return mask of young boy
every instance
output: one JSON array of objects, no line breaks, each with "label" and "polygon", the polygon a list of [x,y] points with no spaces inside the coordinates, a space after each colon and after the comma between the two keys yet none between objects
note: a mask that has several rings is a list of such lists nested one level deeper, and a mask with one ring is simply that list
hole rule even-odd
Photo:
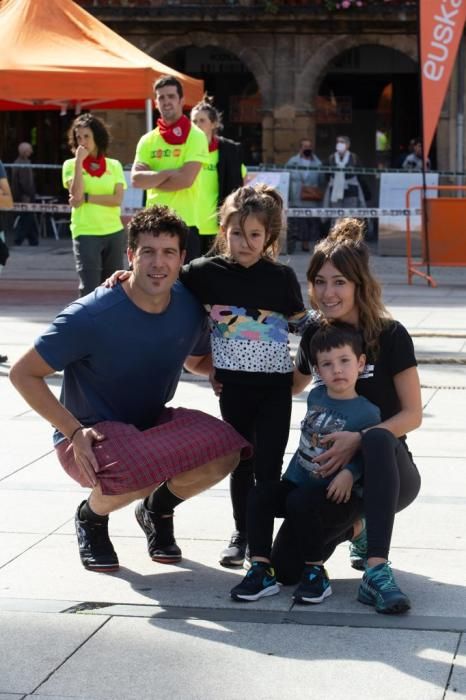
[{"label": "young boy", "polygon": [[310,351],[316,374],[316,381],[308,396],[306,416],[301,425],[300,444],[285,473],[281,482],[272,484],[257,484],[251,493],[248,508],[248,534],[252,566],[242,582],[231,590],[232,599],[239,601],[251,601],[280,592],[270,558],[272,544],[274,517],[285,517],[289,520],[306,562],[301,581],[293,595],[295,603],[320,603],[332,593],[327,573],[323,565],[323,530],[319,509],[325,498],[340,503],[348,502],[352,490],[362,476],[362,460],[359,454],[335,476],[323,479],[315,470],[318,465],[313,463],[312,459],[326,449],[319,443],[322,436],[337,431],[362,431],[381,422],[380,411],[376,406],[356,393],[355,384],[365,365],[365,356],[362,351],[362,338],[355,328],[346,323],[325,321],[311,339]]}]

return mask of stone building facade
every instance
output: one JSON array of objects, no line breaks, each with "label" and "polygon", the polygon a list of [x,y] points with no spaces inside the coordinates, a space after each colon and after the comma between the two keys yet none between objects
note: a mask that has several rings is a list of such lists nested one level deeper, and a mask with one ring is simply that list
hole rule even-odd
[{"label": "stone building facade", "polygon": [[[193,66],[189,59],[196,51],[219,51],[241,63],[247,76],[256,86],[256,96],[235,96],[242,106],[257,101],[255,132],[259,140],[262,162],[281,164],[297,150],[300,138],[309,137],[328,150],[335,134],[348,132],[368,165],[376,165],[377,100],[381,101],[385,83],[402,78],[396,101],[391,107],[391,114],[382,106],[379,115],[393,138],[391,154],[383,163],[395,166],[398,151],[404,147],[409,139],[419,134],[419,117],[417,111],[417,21],[416,2],[364,0],[363,7],[336,8],[330,0],[309,2],[270,0],[184,1],[136,0],[83,0],[80,4],[124,37],[160,61],[206,80],[206,84],[221,85],[222,73],[212,82],[208,53],[204,65]],[[454,169],[456,85],[454,75],[437,133],[434,157],[439,167]],[[361,82],[366,84],[367,100],[359,93],[359,108],[354,92],[361,93]],[[333,104],[335,114],[322,114],[322,103],[325,107]],[[142,130],[143,117],[138,115]],[[231,128],[231,136],[239,136]]]},{"label": "stone building facade", "polygon": [[[344,0],[351,7],[338,9],[339,0],[136,0],[76,0],[88,11],[148,54],[172,67],[203,79],[225,115],[225,135],[241,140],[245,144],[248,163],[260,162],[281,165],[298,150],[300,138],[311,137],[319,155],[325,160],[333,148],[336,134],[350,135],[353,148],[367,166],[396,165],[410,138],[419,135],[417,44],[417,3],[413,0],[359,0],[363,7],[356,6],[356,0]],[[55,113],[15,115],[0,131],[4,144],[3,158],[8,160],[17,140],[29,140],[32,128],[37,131],[37,158],[43,162],[61,162],[68,154],[63,133],[73,114],[60,117]],[[432,153],[434,166],[450,170],[456,168],[457,110],[458,102],[456,68],[441,116]],[[112,127],[114,138],[112,155],[131,164],[137,139],[145,130],[145,116],[142,110],[102,113]]]}]

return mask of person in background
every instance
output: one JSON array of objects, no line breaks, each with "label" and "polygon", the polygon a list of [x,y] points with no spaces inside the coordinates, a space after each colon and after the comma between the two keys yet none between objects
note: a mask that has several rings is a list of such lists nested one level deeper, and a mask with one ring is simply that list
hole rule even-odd
[{"label": "person in background", "polygon": [[402,168],[404,162],[407,156],[412,154],[414,151],[414,145],[416,141],[416,138],[411,138],[408,143],[408,145],[402,144],[400,146],[400,150],[394,163],[394,167],[398,168]]},{"label": "person in background", "polygon": [[63,186],[70,191],[69,202],[72,209],[71,218],[71,230],[76,269],[79,277],[79,295],[84,296],[90,293],[117,269],[121,268],[124,260],[125,236],[121,219],[121,205],[126,182],[121,163],[106,156],[110,138],[106,125],[99,119],[91,114],[84,114],[75,119],[68,133],[68,140],[70,148],[76,156],[64,162],[62,170]]},{"label": "person in background", "polygon": [[[6,243],[3,223],[4,217],[1,211],[13,208],[13,199],[3,163],[0,160],[0,277],[9,255],[8,247]],[[0,363],[4,363],[8,360],[8,356],[0,352]]]},{"label": "person in background", "polygon": [[366,207],[366,201],[361,184],[357,176],[351,173],[345,173],[345,169],[358,167],[360,164],[358,156],[350,151],[351,142],[348,136],[337,136],[335,152],[331,154],[328,160],[328,165],[338,168],[336,172],[330,175],[325,194],[323,207],[346,208]]},{"label": "person in background", "polygon": [[[406,170],[412,170],[421,171],[423,168],[422,145],[422,141],[419,139],[415,139],[412,152],[408,155],[407,155],[402,164],[402,168]],[[430,168],[430,160],[431,159],[427,158],[426,165],[426,169],[429,170]]]},{"label": "person in background", "polygon": [[[324,193],[325,179],[319,172],[319,167],[322,163],[313,150],[312,140],[306,138],[301,140],[299,153],[292,157],[286,162],[285,167],[291,169],[290,176],[290,188],[289,193],[290,207],[303,209],[314,208],[321,206]],[[293,249],[293,239],[299,240],[303,251],[309,251],[309,242],[318,240],[320,236],[320,219],[316,217],[290,217],[289,222],[289,230],[288,235],[289,247]]]},{"label": "person in background", "polygon": [[202,101],[195,105],[191,112],[191,121],[205,133],[209,146],[208,162],[203,164],[200,176],[200,187],[202,195],[199,201],[199,227],[201,254],[205,255],[213,245],[219,229],[218,210],[227,195],[241,186],[244,182],[247,172],[243,162],[241,145],[218,134],[223,127],[221,114],[213,104],[213,98],[205,95]]},{"label": "person in background", "polygon": [[[5,229],[5,216],[1,211],[13,208],[13,200],[11,191],[3,163],[0,160],[0,276],[9,256],[9,250],[6,242]],[[1,361],[6,361],[6,356],[0,355],[0,358],[5,358]]]},{"label": "person in background", "polygon": [[174,76],[163,76],[154,83],[155,105],[161,115],[154,130],[143,135],[137,145],[132,171],[132,186],[147,190],[146,207],[156,204],[164,204],[174,211],[185,221],[189,228],[186,263],[199,256],[201,245],[199,233],[199,225],[200,203],[202,195],[199,176],[203,165],[209,162],[208,144],[205,134],[183,114],[184,98],[182,84]]},{"label": "person in background", "polygon": [[5,167],[0,159],[0,210],[11,209],[13,206],[13,199],[12,194],[9,183],[7,177]]},{"label": "person in background", "polygon": [[[30,159],[33,153],[33,148],[31,144],[27,142],[21,142],[18,147],[18,158],[13,162],[23,167],[17,167],[13,169],[12,180],[12,190],[14,202],[30,204],[35,202],[36,196],[36,189],[34,175]],[[23,241],[27,239],[30,246],[37,246],[39,242],[38,230],[35,216],[33,212],[22,212],[18,218],[14,242],[18,246],[22,245]]]}]

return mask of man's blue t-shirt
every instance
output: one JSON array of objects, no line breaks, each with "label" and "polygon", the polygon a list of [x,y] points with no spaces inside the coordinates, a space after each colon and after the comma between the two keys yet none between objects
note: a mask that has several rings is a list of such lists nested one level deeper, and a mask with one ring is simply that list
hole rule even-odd
[{"label": "man's blue t-shirt", "polygon": [[[327,449],[320,445],[320,437],[338,431],[359,431],[376,425],[381,422],[380,409],[361,395],[351,399],[333,399],[329,397],[325,385],[320,385],[310,391],[308,396],[306,416],[302,422],[299,448],[292,458],[283,476],[297,485],[306,485],[313,479],[318,479],[319,484],[326,485],[334,478],[335,474],[328,478],[324,479],[314,476],[314,470],[318,465],[312,463],[313,458],[323,453]],[[353,477],[356,482],[362,475],[361,454],[357,453],[350,464],[345,466],[353,473]]]},{"label": "man's blue t-shirt", "polygon": [[0,179],[4,179],[7,177],[5,168],[2,162],[0,160]]},{"label": "man's blue t-shirt", "polygon": [[[171,300],[165,312],[155,314],[144,311],[133,303],[120,285],[112,289],[100,287],[90,294],[72,303],[59,314],[49,328],[35,341],[35,348],[46,363],[56,370],[65,369],[60,401],[84,426],[107,420],[123,422],[144,430],[155,424],[164,406],[174,395],[185,358],[189,355],[204,355],[210,352],[209,333],[205,313],[199,302],[180,282],[176,282],[171,291]],[[54,435],[55,445],[64,438],[58,431]]]}]

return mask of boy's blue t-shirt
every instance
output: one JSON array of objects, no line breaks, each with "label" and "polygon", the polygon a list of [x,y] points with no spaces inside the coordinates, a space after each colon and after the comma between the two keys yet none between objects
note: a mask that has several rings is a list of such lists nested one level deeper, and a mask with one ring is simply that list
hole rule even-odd
[{"label": "boy's blue t-shirt", "polygon": [[[329,397],[325,385],[320,385],[309,392],[307,403],[307,413],[301,424],[301,431],[299,448],[292,458],[283,477],[299,486],[309,484],[310,479],[317,480],[319,484],[326,485],[334,478],[335,474],[325,480],[315,476],[313,470],[312,459],[326,450],[320,444],[320,437],[338,431],[358,431],[376,425],[381,422],[380,410],[364,397],[358,396],[352,399],[333,399]],[[362,474],[361,456],[359,452],[347,466],[351,471],[356,482]]]},{"label": "boy's blue t-shirt", "polygon": [[[204,355],[210,352],[209,334],[205,312],[200,304],[180,282],[176,282],[171,291],[171,300],[166,310],[159,314],[147,313],[134,304],[120,285],[112,289],[100,287],[90,294],[72,303],[60,313],[46,331],[35,341],[35,348],[46,363],[56,370],[65,369],[60,401],[84,426],[107,420],[132,424],[142,431],[154,425],[164,406],[174,395],[185,358],[189,355]],[[64,438],[57,430],[54,435],[55,445]]]}]

